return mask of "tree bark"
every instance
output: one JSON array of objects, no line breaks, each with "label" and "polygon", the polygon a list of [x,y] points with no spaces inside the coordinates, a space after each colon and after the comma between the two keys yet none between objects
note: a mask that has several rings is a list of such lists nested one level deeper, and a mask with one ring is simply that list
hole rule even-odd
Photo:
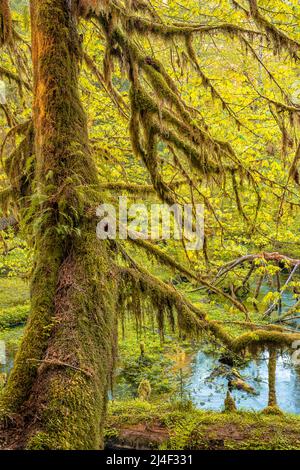
[{"label": "tree bark", "polygon": [[276,407],[277,405],[276,388],[276,367],[277,357],[276,350],[273,348],[269,348],[269,353],[268,374],[268,382],[269,390],[268,407]]},{"label": "tree bark", "polygon": [[116,280],[112,260],[113,254],[106,242],[98,242],[96,236],[96,222],[87,215],[89,207],[96,206],[98,185],[97,170],[89,152],[86,120],[78,90],[78,77],[81,58],[81,44],[77,29],[77,2],[72,0],[31,0],[32,51],[34,72],[34,115],[36,166],[35,186],[36,190],[30,210],[34,212],[34,240],[35,246],[34,269],[31,286],[31,313],[22,343],[2,399],[2,423],[14,421],[18,423],[12,443],[8,430],[2,431],[7,432],[6,447],[37,449],[96,449],[102,446],[102,429],[108,389],[112,371],[116,338]]}]

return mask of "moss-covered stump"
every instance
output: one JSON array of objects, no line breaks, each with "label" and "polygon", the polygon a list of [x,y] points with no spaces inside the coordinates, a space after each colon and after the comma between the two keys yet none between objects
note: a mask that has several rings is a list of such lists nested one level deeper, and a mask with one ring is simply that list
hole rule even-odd
[{"label": "moss-covered stump", "polygon": [[227,412],[233,412],[237,411],[237,408],[234,400],[229,391],[228,390],[224,403],[224,411]]},{"label": "moss-covered stump", "polygon": [[179,450],[183,449],[194,450],[282,450],[300,450],[300,417],[289,415],[269,415],[264,413],[242,412],[225,413],[211,412],[193,409],[190,405],[152,403],[136,400],[115,402],[110,404],[105,436],[106,440],[106,447],[112,449],[156,449]]}]

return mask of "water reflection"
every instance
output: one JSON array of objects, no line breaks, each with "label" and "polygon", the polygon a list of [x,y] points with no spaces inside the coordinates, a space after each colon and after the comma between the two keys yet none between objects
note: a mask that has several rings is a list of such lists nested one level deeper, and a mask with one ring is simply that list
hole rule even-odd
[{"label": "water reflection", "polygon": [[0,331],[0,341],[4,341],[5,345],[6,364],[0,364],[0,374],[8,374],[13,366],[14,358],[19,346],[20,340],[24,331],[24,327],[18,327],[9,329]]},{"label": "water reflection", "polygon": [[[228,380],[223,376],[218,376],[211,379],[211,372],[220,366],[217,356],[202,351],[198,351],[192,364],[192,374],[186,388],[192,401],[198,408],[210,410],[222,410],[224,406],[224,401],[227,390]],[[243,368],[239,370],[244,380],[255,389],[256,394],[254,395],[238,390],[233,390],[232,395],[236,402],[238,409],[245,409],[258,411],[266,407],[268,403],[268,353],[263,353],[258,360],[251,361]],[[277,401],[279,406],[283,411],[296,414],[300,414],[300,367],[295,367],[292,363],[289,355],[285,354],[277,359],[276,381]]]}]

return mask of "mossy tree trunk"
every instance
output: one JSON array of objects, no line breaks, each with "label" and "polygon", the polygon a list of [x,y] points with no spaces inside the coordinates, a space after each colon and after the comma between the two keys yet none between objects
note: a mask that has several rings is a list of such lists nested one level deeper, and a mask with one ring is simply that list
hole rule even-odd
[{"label": "mossy tree trunk", "polygon": [[34,68],[34,116],[36,163],[35,192],[32,204],[35,204],[35,252],[34,269],[31,286],[31,314],[26,331],[3,397],[1,407],[3,416],[19,416],[20,437],[13,446],[35,449],[96,449],[101,447],[103,417],[105,412],[106,400],[113,363],[116,328],[115,304],[116,286],[111,252],[107,244],[96,240],[95,220],[88,215],[90,207],[96,203],[97,197],[90,197],[96,193],[98,183],[96,168],[89,152],[86,119],[78,92],[78,76],[81,57],[81,45],[77,30],[77,14],[75,4],[72,0],[31,0],[33,62]]},{"label": "mossy tree trunk", "polygon": [[268,381],[269,393],[268,406],[271,407],[276,407],[277,405],[276,388],[276,366],[277,358],[276,349],[270,347],[269,352],[268,374]]}]

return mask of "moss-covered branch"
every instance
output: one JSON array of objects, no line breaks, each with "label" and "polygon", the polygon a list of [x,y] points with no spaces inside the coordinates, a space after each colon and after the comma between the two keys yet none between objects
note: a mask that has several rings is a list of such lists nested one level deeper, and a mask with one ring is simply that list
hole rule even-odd
[{"label": "moss-covered branch", "polygon": [[247,0],[250,8],[250,13],[255,22],[259,28],[263,29],[266,33],[268,38],[272,40],[275,50],[275,52],[280,53],[283,48],[295,59],[299,60],[300,44],[295,40],[291,38],[286,34],[280,30],[272,23],[264,17],[261,13],[256,0]]},{"label": "moss-covered branch", "polygon": [[241,311],[245,313],[247,311],[246,307],[239,302],[234,298],[212,284],[200,275],[192,272],[191,270],[185,267],[173,258],[153,244],[141,239],[138,238],[130,240],[130,241],[143,249],[148,253],[154,257],[160,262],[169,267],[178,271],[187,276],[190,280],[195,281],[208,288],[208,289],[216,294],[226,298]]},{"label": "moss-covered branch", "polygon": [[0,67],[0,77],[4,77],[8,79],[9,81],[13,81],[14,82],[20,87],[24,86],[28,91],[32,91],[32,88],[30,84],[24,80],[19,76],[7,69],[1,66]]},{"label": "moss-covered branch", "polygon": [[[125,259],[132,267],[120,268],[121,287],[119,303],[122,307],[121,311],[125,310],[132,313],[141,324],[144,317],[145,303],[147,299],[155,313],[162,336],[164,331],[167,320],[173,328],[176,327],[189,335],[200,335],[205,332],[211,334],[232,352],[238,354],[249,352],[253,353],[270,348],[277,350],[289,349],[295,340],[300,340],[300,334],[296,332],[288,332],[283,328],[276,325],[270,325],[266,328],[253,327],[249,322],[250,331],[236,337],[232,336],[224,327],[222,322],[209,319],[205,314],[190,302],[174,288],[161,281],[140,266],[125,253]],[[174,312],[178,313],[176,322],[174,318]]]}]

